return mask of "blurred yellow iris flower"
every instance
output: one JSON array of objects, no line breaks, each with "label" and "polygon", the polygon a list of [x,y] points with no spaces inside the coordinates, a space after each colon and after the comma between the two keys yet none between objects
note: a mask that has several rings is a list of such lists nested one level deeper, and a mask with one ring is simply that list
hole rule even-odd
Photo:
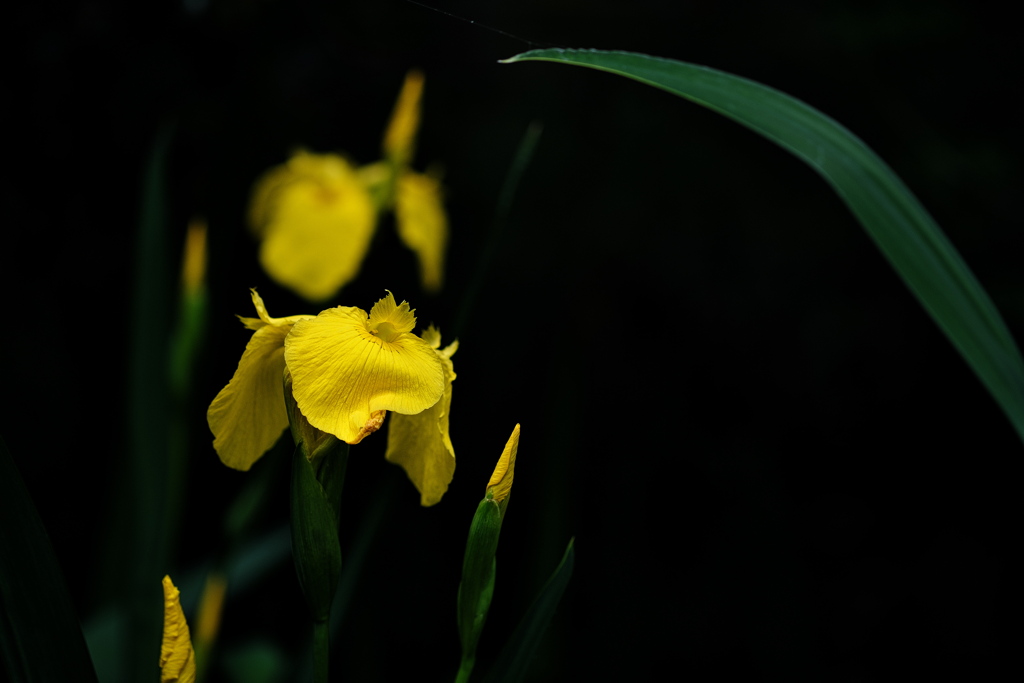
[{"label": "blurred yellow iris flower", "polygon": [[423,287],[433,293],[441,288],[448,227],[439,179],[435,175],[415,173],[410,166],[419,124],[424,75],[412,70],[407,76],[384,137],[385,160],[357,169],[337,154],[314,154],[300,149],[284,164],[269,170],[254,185],[249,214],[250,226],[261,240],[260,261],[271,278],[312,302],[322,302],[332,297],[357,275],[374,233],[379,212],[394,209],[400,239],[418,256]]},{"label": "blurred yellow iris flower", "polygon": [[208,409],[208,423],[215,437],[213,445],[223,463],[237,470],[248,470],[274,444],[288,425],[283,385],[286,372],[290,376],[293,396],[299,410],[312,427],[353,445],[381,427],[387,410],[403,417],[428,412],[410,428],[402,426],[389,435],[388,451],[404,454],[401,463],[420,492],[438,490],[438,479],[447,476],[440,491],[447,487],[451,474],[425,464],[436,452],[420,446],[440,441],[454,462],[448,430],[448,411],[454,374],[450,359],[456,344],[440,351],[440,335],[431,329],[422,338],[412,333],[416,319],[407,302],[397,303],[390,292],[373,306],[369,314],[360,308],[340,306],[324,310],[319,314],[272,318],[255,290],[251,291],[258,318],[239,317],[243,324],[254,332],[228,385],[220,391]]},{"label": "blurred yellow iris flower", "polygon": [[319,302],[330,298],[357,275],[375,229],[377,217],[375,205],[367,188],[351,164],[336,154],[314,154],[300,149],[284,164],[268,171],[255,184],[250,209],[250,225],[261,240],[259,259],[264,270],[277,282],[293,290],[307,300]]},{"label": "blurred yellow iris flower", "polygon": [[164,622],[159,665],[161,669],[161,683],[193,683],[196,679],[196,668],[195,655],[188,626],[180,602],[180,593],[167,575],[163,579],[164,605]]}]

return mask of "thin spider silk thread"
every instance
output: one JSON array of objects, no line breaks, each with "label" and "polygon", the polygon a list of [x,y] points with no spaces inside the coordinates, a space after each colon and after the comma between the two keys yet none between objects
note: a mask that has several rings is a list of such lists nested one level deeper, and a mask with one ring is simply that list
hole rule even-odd
[{"label": "thin spider silk thread", "polygon": [[564,46],[544,42],[534,41],[522,37],[497,28],[492,27],[453,13],[425,4],[416,0],[404,0],[408,3],[413,4],[425,9],[439,13],[446,16],[490,31],[523,43],[531,47],[552,48],[564,49]]}]

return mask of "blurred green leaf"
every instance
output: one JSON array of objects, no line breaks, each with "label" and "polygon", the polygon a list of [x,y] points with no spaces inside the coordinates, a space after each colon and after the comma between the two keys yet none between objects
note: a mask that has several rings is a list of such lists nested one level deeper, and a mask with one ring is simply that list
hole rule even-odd
[{"label": "blurred green leaf", "polygon": [[128,612],[119,605],[108,605],[106,608],[86,619],[82,625],[83,634],[99,681],[108,683],[125,680],[126,647],[129,640],[128,633]]},{"label": "blurred green leaf", "polygon": [[0,650],[5,681],[97,681],[96,676],[69,593],[46,531],[4,441],[0,438],[0,526]]},{"label": "blurred green leaf", "polygon": [[271,642],[253,641],[226,652],[223,657],[223,664],[228,680],[237,683],[276,683],[285,680],[289,669],[292,665],[281,648]]},{"label": "blurred green leaf", "polygon": [[[229,591],[228,600],[245,600],[251,590],[291,557],[291,533],[287,524],[283,524],[240,545],[237,551],[230,554],[225,564],[225,569]],[[124,662],[129,640],[129,616],[127,610],[116,604],[108,604],[104,609],[91,616],[83,625],[83,631],[99,680],[106,682],[126,680],[124,672]],[[183,573],[179,586],[182,590],[182,605],[190,620],[194,618],[202,590],[213,563],[208,561]]]},{"label": "blurred green leaf", "polygon": [[175,518],[182,498],[175,489],[181,485],[180,463],[172,463],[170,447],[175,440],[171,432],[171,404],[168,366],[172,294],[176,280],[171,273],[168,258],[166,175],[174,128],[166,122],[157,132],[148,156],[143,181],[141,209],[135,255],[129,382],[129,451],[125,468],[128,507],[118,510],[116,514],[130,520],[129,544],[121,549],[114,572],[128,592],[130,621],[128,655],[132,660],[126,680],[138,681],[155,680],[154,668],[160,651],[163,616],[162,578],[168,571],[169,548],[176,531]]},{"label": "blurred green leaf", "polygon": [[473,276],[462,295],[455,324],[451,332],[453,338],[459,338],[465,331],[467,323],[475,308],[476,303],[483,289],[484,283],[493,270],[494,259],[499,252],[504,240],[508,218],[519,183],[533,155],[543,128],[539,121],[534,121],[529,125],[520,142],[501,189],[494,216],[481,253],[476,260]]},{"label": "blurred green leaf", "polygon": [[171,122],[161,124],[145,157],[137,235],[134,250],[127,395],[127,448],[115,471],[116,481],[102,552],[97,555],[102,564],[96,573],[102,584],[96,592],[101,604],[113,600],[127,611],[126,641],[120,645],[126,665],[108,668],[124,675],[109,682],[155,680],[160,672],[154,663],[159,659],[163,618],[162,577],[168,572],[170,553],[177,531],[177,521],[183,501],[183,458],[173,459],[172,452],[183,453],[185,442],[170,391],[170,347],[173,293],[177,281],[170,268],[167,221],[167,167],[175,128]]},{"label": "blurred green leaf", "polygon": [[511,637],[506,643],[486,679],[486,683],[513,683],[525,680],[531,662],[545,631],[553,616],[572,575],[574,564],[574,538],[569,543],[560,563],[535,600]]},{"label": "blurred green leaf", "polygon": [[793,153],[822,175],[845,202],[923,306],[943,330],[1005,412],[1020,437],[1024,440],[1024,364],[1018,349],[993,303],[935,222],[891,169],[855,135],[827,116],[800,101],[767,86],[706,67],[634,53],[609,51],[546,49],[521,53],[503,62],[548,61],[577,65],[617,74],[657,87],[706,107],[740,123]]}]

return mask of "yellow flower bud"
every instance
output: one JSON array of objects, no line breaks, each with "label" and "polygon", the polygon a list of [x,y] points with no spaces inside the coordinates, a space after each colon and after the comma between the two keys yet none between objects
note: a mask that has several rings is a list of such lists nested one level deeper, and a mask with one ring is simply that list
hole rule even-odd
[{"label": "yellow flower bud", "polygon": [[207,224],[203,218],[193,218],[189,224],[186,236],[182,268],[182,283],[184,291],[189,295],[194,295],[204,283],[207,263]]},{"label": "yellow flower bud", "polygon": [[180,603],[180,594],[168,575],[163,580],[163,587],[165,607],[163,634],[159,664],[161,669],[161,683],[194,683],[196,676],[195,656],[188,627]]},{"label": "yellow flower bud", "polygon": [[510,493],[513,481],[516,456],[519,444],[520,430],[521,425],[517,424],[505,446],[504,450],[487,485],[487,491],[496,502],[500,503],[506,500]]}]

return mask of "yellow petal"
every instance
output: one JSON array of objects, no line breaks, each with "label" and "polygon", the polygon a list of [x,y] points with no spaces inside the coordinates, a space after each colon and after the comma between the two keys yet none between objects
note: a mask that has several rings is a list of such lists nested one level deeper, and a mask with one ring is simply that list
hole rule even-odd
[{"label": "yellow petal", "polygon": [[262,239],[265,234],[267,226],[273,216],[278,198],[278,193],[284,188],[301,177],[290,164],[286,163],[269,169],[254,183],[251,195],[249,209],[249,225],[255,236]]},{"label": "yellow petal", "polygon": [[189,631],[180,602],[180,594],[168,575],[163,578],[164,606],[164,623],[160,657],[161,683],[193,683],[196,678],[195,657]]},{"label": "yellow petal", "polygon": [[279,283],[292,289],[308,300],[321,301],[330,297],[356,276],[371,240],[376,222],[376,211],[369,193],[354,170],[343,158],[333,154],[317,155],[299,151],[287,164],[288,173],[273,173],[259,182],[253,198],[252,221],[261,221],[263,240],[260,252],[260,261],[267,273]]},{"label": "yellow petal", "polygon": [[387,460],[401,465],[421,495],[421,505],[430,506],[439,502],[452,480],[455,468],[455,456],[449,433],[449,418],[452,393],[452,382],[456,377],[450,357],[457,347],[457,342],[442,350],[437,350],[440,345],[440,334],[435,328],[431,327],[423,333],[423,339],[434,349],[443,364],[445,385],[441,399],[433,406],[422,412],[414,415],[393,414],[388,429]]},{"label": "yellow petal", "polygon": [[415,140],[420,120],[420,105],[424,82],[423,73],[417,70],[411,70],[407,74],[384,136],[383,149],[385,156],[397,166],[403,166],[409,163],[413,156]]},{"label": "yellow petal", "polygon": [[242,319],[253,325],[261,323],[250,339],[234,374],[228,385],[218,393],[208,409],[208,424],[215,437],[214,448],[225,465],[243,471],[248,470],[277,440],[288,425],[288,419],[283,397],[284,341],[294,322],[314,316],[294,316],[287,318],[272,318],[268,315],[261,299],[253,289],[252,295],[260,319]]},{"label": "yellow petal", "polygon": [[253,330],[257,330],[264,326],[269,325],[286,328],[286,333],[297,320],[312,318],[316,316],[306,315],[289,316],[280,318],[274,318],[270,316],[261,297],[258,294],[255,288],[250,288],[252,302],[257,311],[258,318],[250,318],[241,316],[237,316],[246,328]]},{"label": "yellow petal", "polygon": [[520,431],[520,425],[517,424],[505,446],[504,450],[487,485],[487,491],[491,493],[495,501],[500,502],[506,499],[510,492],[513,481],[516,456],[519,443]]},{"label": "yellow petal", "polygon": [[444,376],[441,360],[432,348],[410,331],[415,320],[407,304],[397,305],[389,292],[374,308],[370,317],[362,309],[341,306],[323,311],[315,319],[296,322],[285,340],[285,360],[293,380],[293,394],[300,410],[313,426],[351,444],[358,443],[383,420],[382,410],[406,414],[419,413],[439,402],[444,388]]},{"label": "yellow petal", "polygon": [[367,327],[370,332],[389,341],[396,334],[412,332],[416,319],[407,302],[403,301],[401,305],[397,304],[392,294],[388,291],[387,296],[375,303],[371,310],[367,323]]},{"label": "yellow petal", "polygon": [[406,172],[399,176],[396,190],[395,209],[399,235],[404,244],[416,253],[419,263],[422,283],[425,291],[438,292],[442,285],[445,252],[448,238],[448,224],[442,201],[440,182],[433,176]]}]

